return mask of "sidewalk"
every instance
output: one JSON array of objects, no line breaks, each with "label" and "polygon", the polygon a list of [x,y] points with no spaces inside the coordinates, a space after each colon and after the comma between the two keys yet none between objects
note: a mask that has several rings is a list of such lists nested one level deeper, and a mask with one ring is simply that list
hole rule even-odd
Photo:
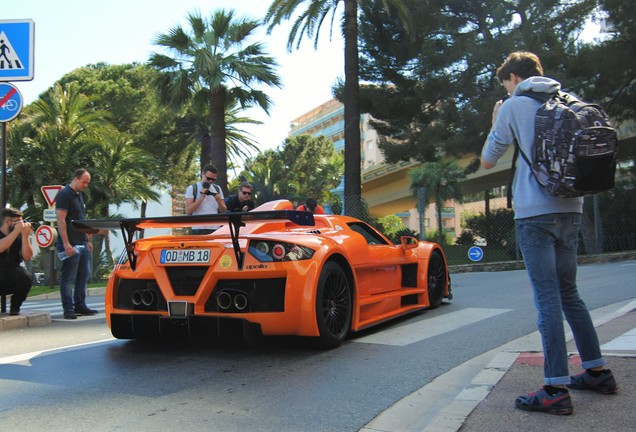
[{"label": "sidewalk", "polygon": [[[592,311],[592,316],[601,344],[602,351],[617,379],[620,388],[617,395],[601,395],[593,392],[571,391],[574,407],[574,414],[569,416],[559,416],[542,413],[532,413],[519,410],[514,407],[516,397],[539,389],[543,383],[543,359],[540,335],[536,332],[510,342],[474,358],[451,370],[391,406],[360,430],[360,432],[405,432],[544,431],[584,431],[595,430],[632,431],[636,422],[636,411],[633,407],[633,402],[636,398],[636,298]],[[567,333],[568,349],[570,353],[571,374],[575,374],[582,370],[571,333]]]},{"label": "sidewalk", "polygon": [[[602,345],[603,353],[619,384],[619,393],[612,395],[604,395],[593,392],[570,390],[574,406],[574,414],[570,416],[560,416],[522,411],[514,408],[514,401],[516,397],[538,389],[543,384],[543,355],[539,352],[520,352],[502,377],[494,386],[488,395],[470,414],[458,430],[462,432],[477,431],[527,431],[548,430],[553,432],[577,430],[582,431],[600,430],[623,431],[633,431],[636,424],[636,411],[633,404],[636,399],[636,321],[636,305],[632,301],[629,312],[597,327],[597,331]],[[581,371],[580,359],[577,354],[571,354],[569,363],[572,375]],[[567,345],[570,352],[577,351],[571,340]]]},{"label": "sidewalk", "polygon": [[[52,322],[51,314],[47,312],[33,311],[23,312],[17,316],[10,316],[9,313],[0,313],[0,331],[6,330],[10,330],[28,327],[36,327],[45,326],[51,324]],[[59,291],[28,297],[25,303],[31,300],[40,300],[59,299],[60,297]],[[101,288],[87,288],[87,297],[94,296],[103,296],[105,291],[105,287]]]}]

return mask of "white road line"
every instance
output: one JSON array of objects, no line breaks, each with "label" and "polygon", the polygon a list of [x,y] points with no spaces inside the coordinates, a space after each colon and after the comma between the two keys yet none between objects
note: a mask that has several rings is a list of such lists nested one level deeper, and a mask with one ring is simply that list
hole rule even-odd
[{"label": "white road line", "polygon": [[512,311],[512,309],[465,308],[459,311],[416,322],[359,338],[355,339],[354,342],[398,346],[404,346],[446,333],[483,320],[508,312]]},{"label": "white road line", "polygon": [[83,343],[79,344],[71,345],[59,348],[49,349],[50,350],[37,351],[29,353],[20,354],[8,357],[0,358],[0,365],[5,364],[9,364],[29,361],[35,357],[42,356],[85,348],[92,345],[97,345],[111,342],[118,340],[112,337],[104,340]]},{"label": "white road line", "polygon": [[603,350],[616,351],[636,351],[636,327],[620,336],[602,345],[601,348]]}]

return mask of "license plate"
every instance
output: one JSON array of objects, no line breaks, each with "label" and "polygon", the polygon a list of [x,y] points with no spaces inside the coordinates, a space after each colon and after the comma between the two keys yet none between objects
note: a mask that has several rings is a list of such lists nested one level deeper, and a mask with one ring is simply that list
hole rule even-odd
[{"label": "license plate", "polygon": [[210,263],[210,249],[205,249],[165,249],[161,250],[160,263],[163,264],[198,263]]}]

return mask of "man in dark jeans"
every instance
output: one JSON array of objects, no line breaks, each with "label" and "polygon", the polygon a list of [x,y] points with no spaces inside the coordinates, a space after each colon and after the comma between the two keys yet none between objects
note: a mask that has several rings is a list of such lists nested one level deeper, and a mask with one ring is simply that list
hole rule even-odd
[{"label": "man in dark jeans", "polygon": [[90,173],[84,169],[79,169],[74,173],[71,183],[64,187],[58,194],[56,200],[56,211],[58,227],[57,251],[62,263],[60,282],[60,290],[65,319],[76,319],[78,315],[93,315],[99,312],[88,308],[85,302],[87,282],[90,276],[90,252],[92,248],[87,235],[73,228],[71,220],[85,220],[86,211],[82,193],[88,188],[91,178]]},{"label": "man in dark jeans", "polygon": [[5,208],[1,210],[0,224],[0,296],[11,295],[10,315],[19,315],[21,305],[26,298],[32,285],[33,275],[30,271],[20,265],[22,260],[27,261],[31,260],[33,253],[29,240],[29,236],[32,231],[31,224],[24,221],[22,212],[13,208]]},{"label": "man in dark jeans", "polygon": [[[515,221],[517,239],[532,286],[538,315],[537,325],[542,338],[544,354],[544,386],[538,391],[518,397],[515,402],[517,408],[527,411],[537,411],[555,414],[571,414],[574,408],[567,388],[579,390],[591,390],[604,394],[616,393],[618,386],[602,355],[597,335],[589,312],[577,289],[577,243],[582,214],[583,197],[561,198],[550,195],[533,176],[529,164],[520,163],[517,168],[513,185]],[[482,151],[481,166],[486,169],[493,168],[515,140],[526,155],[532,155],[535,135],[535,116],[540,103],[523,95],[524,91],[552,94],[560,90],[560,83],[544,76],[541,62],[535,54],[528,52],[513,52],[497,70],[497,76],[510,96],[506,101],[497,102],[493,111],[493,124]],[[563,320],[564,315],[572,331],[585,370],[574,377],[568,374],[568,357]]]}]

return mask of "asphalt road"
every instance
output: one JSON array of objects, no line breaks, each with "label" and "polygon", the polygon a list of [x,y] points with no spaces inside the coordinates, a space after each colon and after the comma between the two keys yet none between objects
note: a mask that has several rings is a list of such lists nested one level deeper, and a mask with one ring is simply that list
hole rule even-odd
[{"label": "asphalt road", "polygon": [[[135,430],[278,431],[358,431],[392,405],[460,364],[511,341],[536,331],[535,314],[530,288],[525,271],[452,274],[455,298],[438,309],[415,314],[356,335],[339,348],[327,351],[315,350],[301,340],[286,338],[271,338],[259,349],[187,343],[155,344],[111,339],[103,314],[71,321],[61,319],[58,301],[27,302],[24,307],[50,311],[55,321],[49,326],[0,332],[0,430],[18,428],[22,431],[60,430],[124,431]],[[582,266],[579,271],[579,287],[591,310],[633,298],[633,276],[636,263],[632,261]],[[89,306],[103,310],[102,298],[89,298]]]}]

